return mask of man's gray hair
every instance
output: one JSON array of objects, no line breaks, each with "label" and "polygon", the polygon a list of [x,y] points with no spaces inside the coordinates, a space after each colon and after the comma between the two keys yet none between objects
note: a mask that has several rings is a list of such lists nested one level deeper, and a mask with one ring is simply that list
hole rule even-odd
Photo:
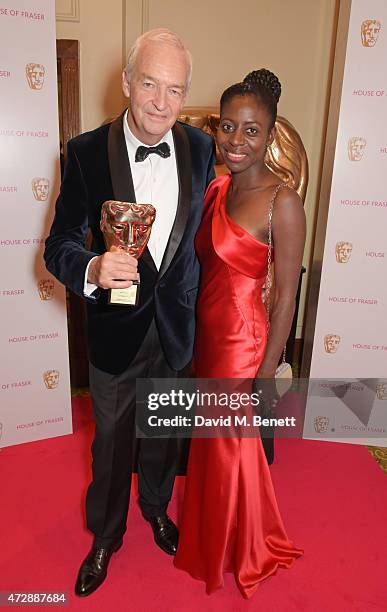
[{"label": "man's gray hair", "polygon": [[191,54],[184,44],[180,37],[175,33],[168,29],[164,28],[157,28],[144,33],[138,37],[131,48],[129,52],[127,63],[125,70],[128,82],[130,82],[131,77],[138,54],[142,46],[149,42],[163,42],[174,46],[178,49],[185,53],[187,64],[187,73],[186,92],[188,92],[191,83],[192,73],[192,58]]}]

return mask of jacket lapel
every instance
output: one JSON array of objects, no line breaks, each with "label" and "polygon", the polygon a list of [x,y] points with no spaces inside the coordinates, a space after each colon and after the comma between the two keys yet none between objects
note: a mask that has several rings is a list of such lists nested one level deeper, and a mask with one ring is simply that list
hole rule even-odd
[{"label": "jacket lapel", "polygon": [[172,130],[174,140],[179,189],[178,205],[175,219],[159,271],[159,279],[164,274],[170,265],[182,239],[190,212],[192,193],[192,172],[190,147],[187,134],[183,127],[177,122]]},{"label": "jacket lapel", "polygon": [[[136,200],[132,176],[123,129],[123,119],[124,113],[121,113],[110,125],[108,136],[108,153],[109,167],[113,190],[115,200],[135,203]],[[157,274],[157,268],[147,247],[140,258]]]}]

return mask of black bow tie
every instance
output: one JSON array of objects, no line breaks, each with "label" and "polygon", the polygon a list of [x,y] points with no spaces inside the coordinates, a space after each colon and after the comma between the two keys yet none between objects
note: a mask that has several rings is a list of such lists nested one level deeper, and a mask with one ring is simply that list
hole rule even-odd
[{"label": "black bow tie", "polygon": [[139,162],[143,161],[147,158],[149,154],[154,153],[159,154],[162,158],[166,158],[170,156],[170,147],[165,141],[155,146],[148,147],[144,146],[139,146],[136,151],[135,158],[135,162]]}]

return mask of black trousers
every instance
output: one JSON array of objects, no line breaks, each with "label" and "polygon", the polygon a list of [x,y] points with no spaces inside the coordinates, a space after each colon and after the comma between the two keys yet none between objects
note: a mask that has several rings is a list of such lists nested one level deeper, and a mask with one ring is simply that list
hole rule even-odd
[{"label": "black trousers", "polygon": [[[125,533],[129,503],[135,444],[136,378],[155,377],[177,378],[178,373],[170,368],[164,357],[155,323],[153,320],[141,347],[127,370],[119,375],[111,375],[96,368],[90,363],[90,383],[96,427],[92,450],[93,462],[92,466],[93,478],[88,490],[86,502],[87,526],[95,535],[95,546],[108,546]],[[139,440],[138,465],[139,499],[142,512],[146,519],[165,512],[172,493],[178,457],[177,439],[157,438],[144,438]]]}]

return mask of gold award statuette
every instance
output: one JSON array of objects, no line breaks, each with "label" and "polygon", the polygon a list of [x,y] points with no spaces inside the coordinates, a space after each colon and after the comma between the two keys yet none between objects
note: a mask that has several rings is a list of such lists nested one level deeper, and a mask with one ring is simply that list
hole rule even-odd
[{"label": "gold award statuette", "polygon": [[[110,200],[103,203],[102,208],[100,226],[102,232],[103,232],[105,244],[108,251],[121,250],[137,259],[140,258],[147,245],[151,232],[151,228],[156,216],[156,210],[151,204],[140,204]],[[131,287],[123,289],[109,289],[109,304],[118,305],[124,305],[137,306],[139,298],[140,281],[134,281]]]}]

